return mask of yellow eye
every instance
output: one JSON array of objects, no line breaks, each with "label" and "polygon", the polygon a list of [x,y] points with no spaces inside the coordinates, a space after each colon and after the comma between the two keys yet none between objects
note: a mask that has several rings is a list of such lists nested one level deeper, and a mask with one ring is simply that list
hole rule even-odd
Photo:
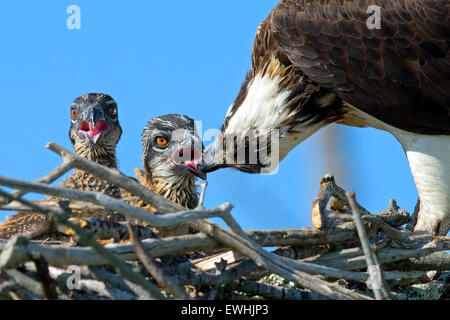
[{"label": "yellow eye", "polygon": [[78,115],[78,111],[76,109],[72,109],[71,112],[72,118],[76,118]]},{"label": "yellow eye", "polygon": [[162,147],[167,146],[168,143],[168,139],[164,137],[158,137],[156,140],[157,145]]}]

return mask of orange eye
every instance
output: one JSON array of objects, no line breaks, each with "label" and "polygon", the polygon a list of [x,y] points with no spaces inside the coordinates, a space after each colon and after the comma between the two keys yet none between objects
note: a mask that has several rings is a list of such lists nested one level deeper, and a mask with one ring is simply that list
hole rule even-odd
[{"label": "orange eye", "polygon": [[117,114],[117,109],[115,108],[111,108],[109,112],[112,117],[115,117]]},{"label": "orange eye", "polygon": [[157,145],[161,146],[162,147],[166,146],[168,143],[168,139],[164,137],[158,137],[156,140]]},{"label": "orange eye", "polygon": [[76,109],[72,109],[71,112],[72,118],[76,118],[78,115],[78,111]]}]

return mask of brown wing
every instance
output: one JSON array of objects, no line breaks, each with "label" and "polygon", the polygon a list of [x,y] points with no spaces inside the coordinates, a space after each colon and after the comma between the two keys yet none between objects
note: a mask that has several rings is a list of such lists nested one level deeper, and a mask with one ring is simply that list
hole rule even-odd
[{"label": "brown wing", "polygon": [[[98,178],[94,175],[84,171],[77,169],[75,169],[73,173],[58,185],[60,187],[70,189],[85,191],[99,192],[115,198],[121,198],[120,189],[116,186],[111,184],[104,180]],[[50,198],[55,198],[54,196]]]},{"label": "brown wing", "polygon": [[30,233],[32,238],[42,235],[49,231],[52,225],[50,218],[46,215],[35,213],[23,212],[19,212],[18,214],[12,215],[7,219],[0,225],[0,239],[8,239],[17,234]]},{"label": "brown wing", "polygon": [[[368,1],[338,0],[283,0],[272,12],[266,21],[278,46],[283,50],[293,64],[299,67],[311,79],[321,86],[337,93],[340,97],[356,107],[389,124],[405,130],[426,134],[450,134],[450,87],[449,83],[450,67],[449,47],[450,43],[450,19],[448,15],[450,4],[449,0],[374,0]],[[367,9],[372,3],[381,7],[381,29],[369,30],[366,23],[369,16]]]}]

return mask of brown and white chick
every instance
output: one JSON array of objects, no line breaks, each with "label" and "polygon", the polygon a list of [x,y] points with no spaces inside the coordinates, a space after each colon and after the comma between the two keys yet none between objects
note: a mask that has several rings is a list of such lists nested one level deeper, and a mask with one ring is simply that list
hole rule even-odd
[{"label": "brown and white chick", "polygon": [[[196,131],[194,120],[184,115],[170,114],[155,118],[149,121],[144,129],[142,134],[143,152],[143,170],[139,169],[136,170],[137,178],[143,186],[188,209],[193,209],[197,207],[199,202],[196,180],[199,178],[206,181],[206,174],[197,169],[202,158],[203,146],[201,139]],[[154,207],[141,201],[133,202],[133,204],[145,210],[152,212],[156,211]],[[160,232],[161,234],[172,235],[186,234],[186,230],[180,227],[176,230]]]},{"label": "brown and white chick", "polygon": [[[80,156],[111,168],[117,168],[116,151],[116,146],[123,132],[118,119],[118,107],[113,98],[108,95],[99,93],[92,93],[83,95],[74,100],[70,107],[71,126],[69,132],[69,136],[76,153]],[[20,212],[11,216],[0,225],[0,238],[7,239],[16,234],[29,233],[33,239],[55,234],[55,230],[48,216],[36,213]],[[98,192],[117,198],[121,196],[119,188],[91,174],[76,168],[73,173],[58,186],[64,188]],[[119,214],[106,210],[93,217],[114,221],[124,220]],[[62,199],[49,196],[48,200],[60,200]]]}]

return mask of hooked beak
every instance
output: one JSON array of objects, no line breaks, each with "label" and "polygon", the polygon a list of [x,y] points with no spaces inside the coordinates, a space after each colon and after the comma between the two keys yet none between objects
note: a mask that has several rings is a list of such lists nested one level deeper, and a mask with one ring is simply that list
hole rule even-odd
[{"label": "hooked beak", "polygon": [[202,161],[198,166],[197,169],[202,172],[207,173],[213,172],[224,167],[223,165],[219,165],[215,163],[215,150],[213,145],[212,147],[208,148],[204,154]]},{"label": "hooked beak", "polygon": [[207,174],[199,169],[199,164],[202,158],[202,151],[198,149],[187,147],[189,148],[183,148],[178,150],[174,156],[174,161],[177,166],[185,169],[191,172],[200,179],[205,180],[207,179]]},{"label": "hooked beak", "polygon": [[87,111],[86,116],[84,121],[82,121],[79,130],[85,133],[94,144],[96,144],[101,135],[109,130],[109,126],[104,117],[102,111],[95,107],[90,107]]}]

